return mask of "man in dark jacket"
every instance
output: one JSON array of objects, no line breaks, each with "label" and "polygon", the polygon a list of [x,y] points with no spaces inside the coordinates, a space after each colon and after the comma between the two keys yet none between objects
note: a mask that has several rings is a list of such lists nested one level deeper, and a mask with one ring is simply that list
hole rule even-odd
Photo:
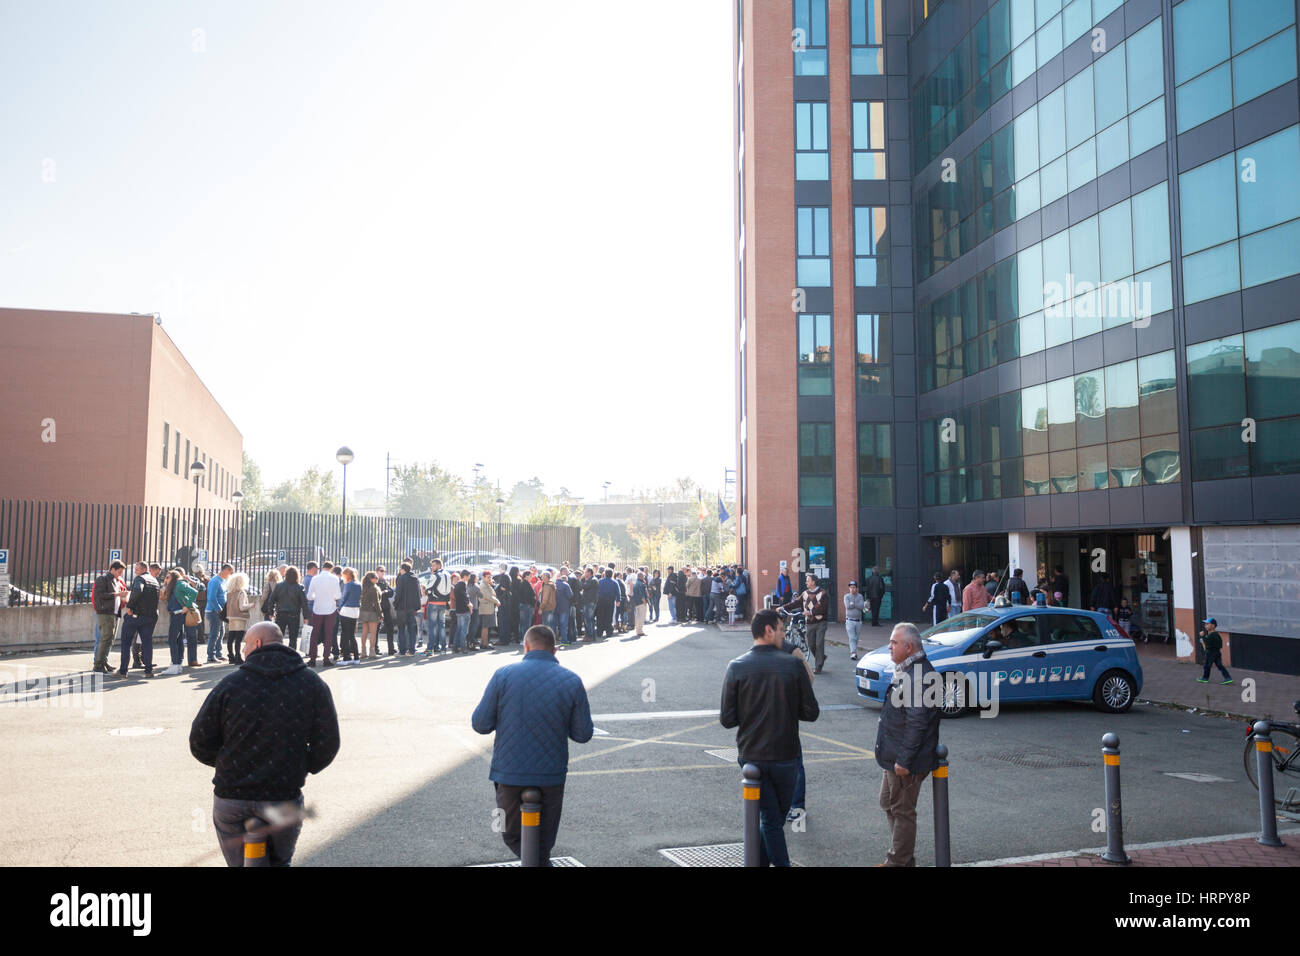
[{"label": "man in dark jacket", "polygon": [[1013,570],[1012,576],[1009,580],[1007,586],[1007,593],[1010,601],[1014,604],[1022,604],[1027,605],[1031,602],[1029,586],[1023,578],[1023,569],[1018,568]]},{"label": "man in dark jacket", "polygon": [[891,845],[884,866],[913,866],[916,829],[916,805],[922,781],[936,766],[942,693],[928,686],[939,678],[925,654],[918,629],[908,622],[894,625],[889,642],[889,650],[895,666],[894,678],[886,697],[879,722],[875,750],[876,762],[884,770],[879,802],[887,817],[891,831]]},{"label": "man in dark jacket", "polygon": [[880,573],[878,568],[872,567],[870,571],[870,576],[865,579],[863,591],[869,605],[872,626],[879,626],[879,617],[886,589],[884,580]]},{"label": "man in dark jacket", "polygon": [[95,579],[92,590],[93,607],[101,637],[96,647],[93,660],[93,670],[107,674],[113,672],[106,662],[117,633],[117,626],[120,613],[119,600],[128,591],[122,580],[125,569],[124,563],[114,559],[109,570]]},{"label": "man in dark jacket", "polygon": [[328,685],[292,650],[284,645],[279,627],[267,620],[251,626],[244,637],[243,664],[211,690],[193,723],[190,735],[190,751],[200,762],[215,767],[213,820],[228,867],[243,866],[245,821],[253,820],[259,828],[269,828],[266,850],[272,866],[288,866],[302,827],[303,786],[308,773],[318,773],[332,762],[341,744],[336,713]]},{"label": "man in dark jacket", "polygon": [[153,632],[158,619],[159,583],[149,572],[149,566],[144,562],[136,562],[134,566],[134,577],[130,586],[129,597],[123,613],[121,632],[121,656],[118,677],[126,677],[131,653],[136,636],[140,638],[142,649],[141,657],[145,677],[153,678]]},{"label": "man in dark jacket", "polygon": [[403,561],[395,582],[393,607],[397,620],[399,655],[414,656],[417,633],[415,615],[420,607],[420,586],[410,561]]},{"label": "man in dark jacket", "polygon": [[568,760],[568,740],[586,744],[595,734],[587,695],[580,676],[560,665],[555,654],[555,635],[548,626],[531,626],[524,635],[524,659],[496,670],[472,716],[472,729],[481,734],[496,733],[489,775],[496,790],[497,807],[505,813],[503,840],[513,853],[520,855],[520,808],[524,789],[536,786],[541,792],[541,857],[545,866],[555,842],[561,815]]},{"label": "man in dark jacket", "polygon": [[1090,602],[1094,611],[1109,615],[1113,613],[1118,604],[1118,598],[1106,572],[1101,572],[1097,582],[1092,589]]},{"label": "man in dark jacket", "polygon": [[376,569],[377,577],[377,586],[380,592],[382,629],[386,636],[389,656],[395,656],[394,638],[396,630],[396,617],[392,603],[395,592],[393,586],[387,580],[385,567],[380,566]]},{"label": "man in dark jacket", "polygon": [[749,652],[729,662],[721,695],[720,722],[724,728],[737,728],[739,764],[755,764],[761,773],[760,806],[760,865],[790,866],[782,827],[792,806],[801,754],[798,732],[799,721],[816,721],[820,711],[804,661],[782,651],[783,636],[778,613],[768,609],[755,614],[750,628],[755,641]]}]

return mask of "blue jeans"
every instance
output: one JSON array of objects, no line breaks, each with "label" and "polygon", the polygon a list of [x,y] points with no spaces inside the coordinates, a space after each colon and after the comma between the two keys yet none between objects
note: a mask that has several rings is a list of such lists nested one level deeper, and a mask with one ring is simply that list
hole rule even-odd
[{"label": "blue jeans", "polygon": [[518,629],[517,640],[522,643],[528,629],[532,626],[532,622],[535,609],[535,605],[520,605],[518,609]]},{"label": "blue jeans", "polygon": [[594,603],[586,603],[581,606],[581,612],[583,617],[584,631],[584,635],[586,639],[591,640],[595,639],[595,607]]},{"label": "blue jeans", "polygon": [[185,627],[184,622],[185,613],[181,612],[172,613],[170,617],[168,637],[171,661],[172,665],[178,666],[182,664],[185,646],[188,645],[188,662],[192,665],[197,663],[197,625]]},{"label": "blue jeans", "polygon": [[395,612],[397,620],[398,636],[398,649],[400,654],[409,654],[414,653],[417,629],[414,610],[400,610]]},{"label": "blue jeans", "polygon": [[558,634],[558,629],[557,620],[558,616],[556,610],[541,613],[541,624],[550,628],[552,632]]},{"label": "blue jeans", "polygon": [[761,771],[760,814],[760,842],[759,863],[763,868],[768,866],[789,867],[790,863],[783,829],[786,818],[791,808],[801,760],[777,761],[750,761]]},{"label": "blue jeans", "polygon": [[447,608],[440,606],[426,606],[426,617],[428,628],[428,637],[426,645],[426,652],[430,652],[435,648],[440,651],[445,650],[448,642],[445,623]]},{"label": "blue jeans", "polygon": [[207,616],[208,633],[207,638],[207,653],[209,661],[220,659],[224,624],[220,616],[220,611],[208,611]]},{"label": "blue jeans", "polygon": [[557,640],[563,643],[568,643],[570,632],[569,626],[570,620],[570,613],[567,608],[563,613],[559,611],[553,612],[554,624]]},{"label": "blue jeans", "polygon": [[469,628],[471,616],[469,613],[458,613],[456,616],[456,623],[454,637],[454,647],[458,650],[464,650],[466,646],[466,639],[469,632]]},{"label": "blue jeans", "polygon": [[121,628],[122,635],[119,673],[125,674],[130,666],[132,648],[137,634],[142,645],[142,660],[146,674],[153,674],[153,632],[157,622],[157,618],[142,618],[132,615],[124,615]]},{"label": "blue jeans", "polygon": [[801,755],[798,761],[798,771],[791,805],[792,809],[805,809],[806,787],[806,777],[804,764]]},{"label": "blue jeans", "polygon": [[676,623],[677,619],[677,603],[675,595],[669,595],[667,598],[671,622]]}]

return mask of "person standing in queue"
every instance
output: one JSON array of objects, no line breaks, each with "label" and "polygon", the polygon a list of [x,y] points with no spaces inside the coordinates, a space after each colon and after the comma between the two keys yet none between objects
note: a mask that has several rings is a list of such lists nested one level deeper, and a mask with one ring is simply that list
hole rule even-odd
[{"label": "person standing in queue", "polygon": [[516,857],[521,852],[520,809],[524,790],[533,786],[541,791],[541,858],[544,865],[550,865],[550,853],[555,844],[562,810],[568,762],[568,740],[585,744],[595,734],[587,694],[580,676],[561,666],[556,657],[555,633],[548,627],[536,624],[524,632],[524,659],[496,670],[472,716],[472,727],[478,734],[496,733],[489,776],[495,786],[497,807],[505,813],[503,840]]}]

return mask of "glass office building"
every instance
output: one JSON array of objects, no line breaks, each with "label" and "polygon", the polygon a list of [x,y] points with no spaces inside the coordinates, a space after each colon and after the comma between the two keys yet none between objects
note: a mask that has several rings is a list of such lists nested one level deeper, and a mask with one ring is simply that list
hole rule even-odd
[{"label": "glass office building", "polygon": [[1103,569],[1149,632],[1189,657],[1200,617],[1216,616],[1237,666],[1300,674],[1300,117],[1295,0],[737,0],[736,77],[740,558],[769,589],[782,560],[814,565],[838,601],[848,583],[876,567],[888,586],[882,619],[917,619],[934,571],[1021,567],[1032,585],[1040,570],[1069,578],[1068,604],[1085,607]]}]

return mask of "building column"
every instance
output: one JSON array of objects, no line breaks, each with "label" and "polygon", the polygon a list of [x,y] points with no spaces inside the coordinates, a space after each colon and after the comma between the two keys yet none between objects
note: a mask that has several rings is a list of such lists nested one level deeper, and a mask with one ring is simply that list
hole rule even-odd
[{"label": "building column", "polygon": [[[1200,627],[1196,620],[1191,529],[1185,526],[1175,526],[1170,529],[1171,559],[1171,570],[1173,597],[1172,617],[1174,628],[1176,654],[1180,660],[1195,661],[1195,640]],[[1224,635],[1223,655],[1225,662],[1229,661],[1228,636]]]},{"label": "building column", "polygon": [[1037,557],[1037,535],[1032,532],[1009,532],[1008,537],[1008,557],[1010,566],[1009,575],[1013,573],[1017,568],[1025,570],[1025,581],[1036,581]]}]

